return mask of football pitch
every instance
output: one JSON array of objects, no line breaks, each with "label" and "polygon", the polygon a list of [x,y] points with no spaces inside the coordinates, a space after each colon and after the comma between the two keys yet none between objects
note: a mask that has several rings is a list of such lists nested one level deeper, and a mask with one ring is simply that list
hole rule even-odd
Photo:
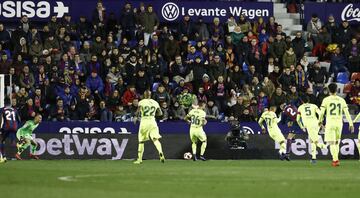
[{"label": "football pitch", "polygon": [[17,197],[26,197],[49,198],[84,197],[88,198],[135,197],[139,198],[146,197],[164,198],[177,197],[258,197],[302,197],[360,197],[360,162],[353,160],[343,160],[340,167],[330,167],[330,160],[320,161],[315,165],[311,165],[307,160],[296,160],[289,162],[270,160],[211,160],[204,162],[197,162],[181,160],[168,160],[163,164],[156,160],[146,160],[140,165],[133,165],[131,161],[125,160],[121,161],[99,160],[42,160],[38,161],[10,161],[4,164],[0,164],[0,197],[8,198]]}]

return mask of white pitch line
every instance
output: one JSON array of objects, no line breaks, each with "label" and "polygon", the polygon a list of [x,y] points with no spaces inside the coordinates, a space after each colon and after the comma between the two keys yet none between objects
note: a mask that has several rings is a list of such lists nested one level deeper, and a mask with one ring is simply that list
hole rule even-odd
[{"label": "white pitch line", "polygon": [[64,176],[58,177],[58,181],[59,180],[67,182],[75,182],[79,179],[76,178],[84,178],[99,177],[105,177],[110,175],[108,174],[95,174],[97,175],[93,174],[95,175],[82,175],[68,176]]}]

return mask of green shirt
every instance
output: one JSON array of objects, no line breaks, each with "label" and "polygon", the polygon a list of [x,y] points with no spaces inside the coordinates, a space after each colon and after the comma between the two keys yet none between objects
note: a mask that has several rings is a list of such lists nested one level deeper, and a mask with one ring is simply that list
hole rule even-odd
[{"label": "green shirt", "polygon": [[32,135],[33,131],[37,128],[39,124],[35,124],[33,120],[30,120],[26,122],[18,131],[18,133],[22,136],[28,135]]}]

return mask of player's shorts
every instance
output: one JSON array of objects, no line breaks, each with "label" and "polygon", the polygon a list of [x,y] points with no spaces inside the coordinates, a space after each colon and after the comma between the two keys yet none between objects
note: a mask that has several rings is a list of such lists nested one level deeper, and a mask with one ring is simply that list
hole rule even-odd
[{"label": "player's shorts", "polygon": [[16,131],[12,130],[0,130],[0,135],[2,135],[4,142],[8,137],[12,143],[14,141],[16,140]]},{"label": "player's shorts", "polygon": [[317,124],[314,124],[306,126],[306,128],[308,135],[309,139],[313,142],[319,141],[320,136],[319,133],[320,128]]},{"label": "player's shorts", "polygon": [[[290,121],[285,124],[287,125],[285,126],[288,126],[288,132],[290,132],[296,134],[302,134],[302,131],[300,127],[296,121]],[[288,123],[290,122],[291,124],[291,125],[289,128]]]},{"label": "player's shorts", "polygon": [[156,123],[150,123],[142,124],[140,123],[139,132],[138,134],[138,138],[139,142],[143,142],[147,141],[151,139],[160,139],[161,137],[161,135],[159,133],[159,129]]},{"label": "player's shorts", "polygon": [[207,140],[207,137],[202,127],[191,127],[190,130],[190,137],[191,141],[195,143],[196,142],[199,140],[199,141],[204,142]]},{"label": "player's shorts", "polygon": [[336,141],[340,140],[341,138],[342,130],[343,126],[342,122],[338,122],[340,123],[332,124],[328,124],[328,122],[325,126],[325,142]]},{"label": "player's shorts", "polygon": [[269,129],[268,131],[269,135],[274,141],[279,143],[283,141],[285,141],[285,137],[284,136],[281,132],[280,129]]},{"label": "player's shorts", "polygon": [[16,133],[16,136],[18,140],[29,140],[29,141],[33,140],[33,137],[32,136],[28,134],[22,135],[20,133]]}]

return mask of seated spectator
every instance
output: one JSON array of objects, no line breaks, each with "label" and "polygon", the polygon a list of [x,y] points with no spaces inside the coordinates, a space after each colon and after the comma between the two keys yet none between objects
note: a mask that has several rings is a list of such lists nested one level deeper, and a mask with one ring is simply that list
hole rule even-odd
[{"label": "seated spectator", "polygon": [[244,109],[242,114],[240,115],[239,120],[241,122],[254,122],[255,120],[254,116],[250,114],[250,110],[246,108],[247,109]]},{"label": "seated spectator", "polygon": [[270,101],[270,106],[277,106],[278,110],[279,109],[281,104],[283,104],[287,102],[286,95],[283,91],[281,87],[277,87],[275,93],[272,97]]},{"label": "seated spectator", "polygon": [[21,107],[20,108],[20,115],[23,121],[24,120],[31,120],[35,117],[36,113],[35,108],[34,110],[34,106],[33,99],[31,98],[27,98],[26,103]]},{"label": "seated spectator", "polygon": [[128,107],[132,105],[134,99],[137,99],[138,97],[135,86],[133,85],[129,85],[127,89],[124,93],[123,98],[122,96],[122,101],[123,105]]},{"label": "seated spectator", "polygon": [[86,81],[86,85],[91,92],[91,93],[96,94],[94,95],[100,98],[104,98],[103,97],[104,84],[102,80],[96,71],[92,71],[91,74],[92,75],[88,77]]},{"label": "seated spectator", "polygon": [[179,103],[179,102],[176,101],[173,105],[170,111],[169,115],[171,120],[183,120],[185,118],[186,114],[186,113],[184,109]]},{"label": "seated spectator", "polygon": [[160,119],[160,121],[167,121],[169,119],[170,115],[170,111],[168,106],[166,102],[161,102],[160,105],[161,110],[163,114]]},{"label": "seated spectator", "polygon": [[113,114],[112,111],[109,110],[106,106],[106,102],[104,101],[100,101],[99,108],[100,121],[103,122],[112,122],[113,118]]},{"label": "seated spectator", "polygon": [[348,68],[347,70],[348,65],[347,65],[348,63],[345,57],[343,56],[339,47],[338,46],[333,54],[332,53],[331,60],[330,70],[329,72],[336,78],[338,73],[341,72],[348,72]]},{"label": "seated spectator", "polygon": [[282,59],[283,63],[284,64],[282,64],[284,68],[287,68],[291,66],[292,65],[296,65],[297,62],[295,53],[294,52],[292,47],[289,47],[284,54]]},{"label": "seated spectator", "polygon": [[64,121],[69,121],[68,114],[68,109],[64,104],[62,99],[60,98],[58,98],[56,104],[50,107],[50,119],[53,121],[63,122]]},{"label": "seated spectator", "polygon": [[86,114],[85,120],[90,121],[97,120],[99,119],[98,110],[97,105],[96,107],[95,102],[93,99],[89,99],[91,100],[88,103],[88,108]]},{"label": "seated spectator", "polygon": [[76,103],[74,100],[73,103],[72,101],[68,110],[69,118],[71,120],[80,120],[79,112],[77,111],[76,107]]},{"label": "seated spectator", "polygon": [[171,99],[169,93],[166,92],[165,88],[161,83],[157,89],[157,90],[153,95],[153,99],[159,103],[160,104],[164,102],[167,103],[167,107],[168,106],[170,105],[170,101]]},{"label": "seated spectator", "polygon": [[34,89],[35,81],[34,77],[32,73],[31,74],[28,66],[24,66],[23,68],[23,72],[20,74],[19,79],[20,86],[24,87],[28,90],[32,90]]},{"label": "seated spectator", "polygon": [[285,92],[289,92],[291,87],[291,86],[295,86],[296,84],[296,79],[294,75],[290,72],[290,68],[285,68],[285,72],[281,74],[279,78],[278,79],[278,85],[279,83],[282,87],[282,88]]},{"label": "seated spectator", "polygon": [[359,105],[360,105],[360,80],[358,79],[356,80],[355,80],[354,84],[351,89],[351,91],[349,95],[349,98],[352,104]]},{"label": "seated spectator", "polygon": [[205,109],[206,115],[206,119],[211,120],[217,120],[219,117],[219,112],[218,107],[217,107],[212,99],[208,100],[208,101],[207,105]]},{"label": "seated spectator", "polygon": [[177,96],[177,100],[182,107],[186,110],[188,110],[196,100],[196,96],[189,92],[189,89],[186,87],[185,87],[182,93]]}]

